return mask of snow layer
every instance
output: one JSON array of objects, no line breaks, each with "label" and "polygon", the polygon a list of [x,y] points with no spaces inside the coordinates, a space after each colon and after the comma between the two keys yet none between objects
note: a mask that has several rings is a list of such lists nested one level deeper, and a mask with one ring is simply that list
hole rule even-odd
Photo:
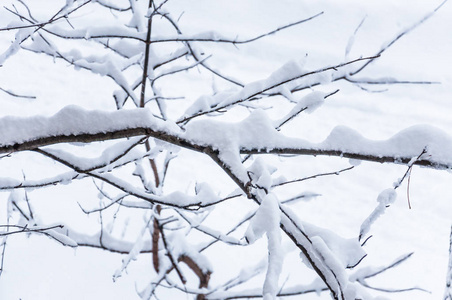
[{"label": "snow layer", "polygon": [[452,166],[452,139],[449,135],[438,129],[427,125],[416,125],[401,131],[388,140],[382,141],[374,141],[365,138],[355,130],[342,126],[336,127],[322,143],[311,143],[305,140],[286,137],[274,128],[274,122],[261,110],[255,110],[243,121],[236,123],[229,123],[212,120],[200,120],[189,123],[184,134],[175,123],[157,119],[146,109],[123,110],[110,112],[98,111],[88,111],[76,106],[67,106],[51,117],[38,116],[29,118],[11,117],[4,117],[0,119],[0,146],[9,146],[45,137],[104,133],[118,131],[133,128],[148,128],[154,131],[163,131],[169,137],[183,138],[196,145],[207,146],[220,151],[223,160],[242,173],[239,152],[245,150],[252,150],[267,152],[277,149],[290,152],[299,149],[312,149],[322,151],[332,151],[361,154],[377,157],[393,157],[396,162],[398,158],[417,157],[426,149],[427,153],[423,155],[422,159],[430,161],[434,164]]},{"label": "snow layer", "polygon": [[269,300],[276,299],[276,296],[279,290],[278,280],[282,269],[283,257],[284,252],[281,245],[280,216],[281,212],[280,212],[278,200],[273,194],[268,194],[263,200],[257,212],[250,222],[249,226],[245,234],[245,237],[248,242],[253,243],[265,233],[267,234],[268,242],[268,266],[262,294],[263,294],[265,300]]},{"label": "snow layer", "polygon": [[169,122],[164,123],[160,120],[154,118],[148,109],[123,110],[110,112],[100,111],[89,111],[79,107],[71,105],[61,109],[56,115],[49,117],[37,116],[29,118],[13,117],[4,117],[0,119],[0,146],[8,146],[25,142],[45,137],[59,136],[60,135],[67,136],[74,135],[103,133],[134,128],[153,128],[156,130],[174,131],[179,129],[176,125],[171,126]]},{"label": "snow layer", "polygon": [[369,231],[372,225],[380,216],[384,214],[386,209],[390,205],[395,202],[397,195],[394,189],[390,188],[383,191],[379,194],[377,199],[378,205],[374,210],[366,219],[361,226],[359,235],[360,239],[366,235]]},{"label": "snow layer", "polygon": [[450,154],[452,149],[452,137],[439,129],[428,125],[416,125],[401,131],[386,141],[373,141],[365,138],[355,130],[343,126],[339,126],[334,129],[325,141],[316,146],[317,149],[333,149],[345,152],[356,153],[360,153],[372,155],[376,155],[380,157],[386,156],[399,157],[410,157],[419,156],[425,148],[428,152],[427,159],[440,163],[449,164],[452,162],[452,158]]}]

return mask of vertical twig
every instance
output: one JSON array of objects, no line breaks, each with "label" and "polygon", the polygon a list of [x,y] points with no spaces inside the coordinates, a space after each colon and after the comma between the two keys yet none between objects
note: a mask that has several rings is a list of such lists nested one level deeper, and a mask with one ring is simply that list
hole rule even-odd
[{"label": "vertical twig", "polygon": [[27,191],[25,191],[25,198],[29,211],[30,215],[30,219],[33,220],[34,218],[33,212],[31,208],[30,202],[29,200]]},{"label": "vertical twig", "polygon": [[[152,13],[148,18],[148,24],[146,40],[145,51],[143,71],[141,86],[140,105],[141,109],[145,107],[146,80],[148,75],[149,55],[151,41],[152,21]],[[155,181],[155,185],[157,188],[160,184],[160,182],[157,167],[155,162],[153,159],[149,159],[150,163],[154,175]],[[146,140],[145,145],[146,151],[150,151],[150,145],[148,140]],[[151,8],[153,4],[153,0],[149,0],[149,8]]]},{"label": "vertical twig", "polygon": [[104,235],[103,231],[104,227],[103,226],[103,220],[102,211],[99,211],[100,229],[99,240],[99,244],[102,248],[106,248],[105,247],[103,243],[103,233]]},{"label": "vertical twig", "polygon": [[413,208],[411,207],[410,194],[410,183],[412,168],[409,169],[409,170],[407,182],[407,197],[408,205],[409,209]]},{"label": "vertical twig", "polygon": [[[146,84],[149,61],[149,54],[151,41],[152,19],[152,13],[148,20],[148,27],[146,41],[145,54],[141,87],[140,107],[144,107],[146,102],[145,100]],[[159,274],[159,264],[158,249],[159,251],[158,243],[161,235],[165,248],[167,248],[166,241],[161,227],[156,217],[154,219],[152,241],[152,259],[155,271]],[[210,273],[204,274],[201,269],[192,259],[187,256],[183,256],[178,260],[184,262],[192,269],[199,278],[200,282],[199,288],[207,287],[210,277]],[[154,159],[148,159],[154,175],[155,183],[157,189],[161,184],[157,167]],[[174,268],[184,285],[186,281],[176,264],[172,256],[168,251],[169,256]],[[146,139],[145,145],[146,151],[150,151],[149,141]],[[161,205],[156,205],[156,213],[159,215],[161,211]],[[202,294],[198,294],[197,300],[202,300],[206,297]],[[165,177],[166,170],[170,159],[168,159],[164,167],[164,175]],[[153,0],[149,0],[149,8],[151,8],[153,4]]]},{"label": "vertical twig", "polygon": [[6,243],[7,237],[5,236],[2,240],[2,250],[0,264],[0,277],[1,277],[4,267],[4,260],[6,248]]},{"label": "vertical twig", "polygon": [[185,285],[187,281],[183,275],[181,270],[180,270],[176,261],[176,260],[171,252],[171,249],[170,249],[165,237],[164,230],[163,232],[163,227],[160,227],[160,230],[162,238],[163,243],[167,253],[168,257],[170,260],[174,269],[175,269],[178,276],[182,283],[183,284]]},{"label": "vertical twig", "polygon": [[[148,18],[148,24],[146,40],[144,61],[143,72],[143,73],[141,85],[140,107],[144,107],[145,103],[146,80],[148,74],[149,54],[151,41],[152,19],[152,13]],[[149,9],[151,8],[153,4],[153,0],[149,0]]]},{"label": "vertical twig", "polygon": [[[158,254],[160,233],[160,225],[156,217],[154,216],[153,224],[152,243],[152,258],[154,269],[158,274],[160,270],[159,265],[159,258]],[[160,214],[161,209],[161,205],[157,205],[156,208],[156,214]]]},{"label": "vertical twig", "polygon": [[444,300],[452,300],[452,225],[451,228],[450,240],[449,253],[449,260],[447,273],[446,282],[446,287],[444,296]]},{"label": "vertical twig", "polygon": [[[146,83],[148,74],[149,56],[151,40],[152,22],[152,18],[153,14],[148,16],[148,25],[147,30],[145,50],[144,59],[143,72],[141,84],[140,107],[144,109],[145,105]],[[154,217],[152,240],[152,259],[154,268],[157,273],[159,272],[159,258],[158,253],[159,249],[158,245],[160,234],[160,227],[157,219]],[[157,189],[160,185],[160,181],[157,166],[154,159],[149,159],[150,165],[153,172],[155,182],[155,186]],[[150,147],[149,140],[145,140],[145,147],[147,152],[150,151]],[[156,209],[156,213],[159,214],[161,209],[160,205],[157,205]],[[153,0],[149,0],[149,10],[153,5]]]}]

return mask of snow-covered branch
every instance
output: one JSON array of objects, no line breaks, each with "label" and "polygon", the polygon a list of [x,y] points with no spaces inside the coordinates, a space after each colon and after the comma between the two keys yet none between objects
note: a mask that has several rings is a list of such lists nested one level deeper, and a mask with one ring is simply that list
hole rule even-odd
[{"label": "snow-covered branch", "polygon": [[[0,119],[0,124],[3,130],[0,134],[0,153],[13,153],[61,143],[91,142],[139,136],[149,136],[185,148],[199,152],[216,152],[233,151],[239,154],[265,154],[323,155],[386,163],[408,164],[413,158],[427,148],[427,154],[413,164],[438,169],[448,169],[452,167],[452,138],[438,129],[426,126],[415,126],[402,131],[391,138],[383,141],[375,141],[367,139],[354,130],[344,127],[336,127],[322,143],[311,143],[301,139],[289,138],[276,131],[267,116],[261,111],[254,112],[251,116],[239,123],[227,123],[207,120],[191,123],[185,132],[172,122],[160,120],[152,116],[147,109],[122,110],[113,112],[88,111],[72,106],[64,109],[52,117],[39,117],[25,118],[5,117]],[[256,132],[250,126],[260,124]]]},{"label": "snow-covered branch", "polygon": [[[234,14],[228,15],[232,28],[190,24],[203,18],[187,16],[196,4],[175,4],[166,0],[68,0],[58,6],[43,3],[38,10],[30,0],[12,0],[0,12],[0,20],[8,20],[0,30],[0,67],[5,71],[0,92],[7,99],[2,105],[5,111],[0,118],[0,191],[9,191],[0,227],[1,257],[0,274],[4,267],[6,239],[14,241],[23,233],[44,235],[68,247],[84,247],[121,254],[123,258],[113,276],[116,283],[131,269],[131,265],[145,254],[152,265],[136,288],[141,299],[163,298],[159,292],[170,286],[171,293],[195,296],[197,300],[255,298],[272,299],[329,291],[332,298],[339,300],[371,299],[374,290],[392,293],[420,288],[395,289],[373,286],[370,279],[406,261],[410,254],[380,268],[361,267],[371,243],[362,242],[374,228],[373,224],[395,200],[395,190],[409,179],[414,165],[443,170],[452,170],[452,135],[427,125],[410,126],[387,139],[372,140],[365,137],[369,128],[354,129],[342,126],[334,102],[352,84],[368,92],[367,86],[420,85],[424,88],[435,88],[439,77],[404,80],[370,67],[387,53],[400,39],[431,18],[448,1],[399,31],[382,46],[370,51],[368,24],[367,17],[352,21],[357,27],[339,58],[323,46],[310,48],[312,43],[281,42],[275,35],[283,30],[320,21],[331,16],[321,3],[307,11],[311,17],[280,26],[281,22],[266,19],[266,30],[256,31],[252,26],[234,36],[223,33],[235,28]],[[379,194],[376,207],[368,216],[361,212],[351,215],[362,226],[349,231],[358,235],[347,239],[323,222],[329,206],[321,207],[320,220],[306,222],[299,207],[307,208],[301,199],[326,200],[334,187],[317,185],[314,179],[326,180],[353,169],[348,175],[352,177],[360,171],[355,160],[405,165],[408,171],[393,186]],[[83,188],[83,201],[67,196],[82,209],[77,213],[84,218],[98,217],[99,229],[87,233],[75,226],[54,225],[67,223],[63,213],[51,214],[58,222],[46,224],[47,215],[42,213],[53,199],[49,195],[44,205],[39,192],[52,193],[51,186],[76,182]],[[255,71],[247,64],[259,60],[274,69],[272,57],[254,46],[253,42],[264,38],[282,52],[277,54],[288,61],[266,75],[258,65]],[[287,270],[283,262],[293,250],[301,268],[309,268],[312,283],[280,281]],[[216,267],[225,261],[235,263],[228,250],[249,252],[261,261],[240,264],[235,276],[227,277]],[[322,142],[313,142],[301,133],[309,130],[317,134],[315,126],[299,130],[297,121],[310,121],[314,112],[322,115],[315,121],[332,129]],[[332,156],[334,165],[341,158],[350,159],[350,165],[329,167],[309,165],[311,158],[300,159],[300,166],[285,168],[293,156]],[[53,61],[52,70],[63,70],[68,74],[45,74],[45,63]],[[60,108],[53,116],[43,115],[49,112],[45,106],[55,104]],[[450,300],[450,277],[448,273],[445,300]],[[362,54],[358,42],[363,31],[365,47]],[[317,27],[313,41],[327,41],[316,36],[322,29]],[[302,35],[308,40],[313,32],[303,31]],[[257,241],[264,236],[266,249]],[[314,183],[307,189],[302,185],[307,182]],[[251,31],[265,33],[252,36]],[[31,77],[38,85],[27,82]],[[262,285],[255,289],[256,280]]]}]

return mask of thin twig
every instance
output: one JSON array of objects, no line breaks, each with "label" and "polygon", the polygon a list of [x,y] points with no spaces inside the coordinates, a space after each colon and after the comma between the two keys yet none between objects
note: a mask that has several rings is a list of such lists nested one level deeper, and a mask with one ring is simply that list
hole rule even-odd
[{"label": "thin twig", "polygon": [[185,285],[187,281],[183,275],[177,264],[177,262],[174,258],[172,254],[170,249],[169,249],[165,235],[165,234],[162,227],[160,227],[160,231],[163,243],[165,248],[167,252],[168,257],[170,260],[173,267],[176,271],[182,283]]},{"label": "thin twig", "polygon": [[420,20],[413,24],[412,26],[395,36],[391,41],[381,48],[381,50],[377,52],[377,55],[373,58],[369,60],[358,69],[350,74],[352,76],[360,72],[376,59],[379,57],[396,42],[405,35],[412,31],[416,28],[434,15],[448,0],[444,0],[440,5],[436,7],[433,11]]},{"label": "thin twig", "polygon": [[336,70],[343,67],[362,61],[370,60],[376,58],[376,55],[371,57],[363,57],[333,66],[323,68],[297,75],[294,76],[288,79],[285,79],[279,82],[273,83],[266,87],[264,87],[260,90],[256,92],[253,92],[249,95],[243,97],[239,95],[237,100],[233,100],[226,104],[216,106],[208,110],[203,111],[181,119],[177,121],[178,124],[182,124],[186,123],[192,119],[200,116],[214,112],[220,111],[228,107],[230,107],[242,102],[249,100],[254,97],[258,95],[268,91],[292,81],[312,75],[321,73],[332,70]]},{"label": "thin twig", "polygon": [[29,228],[28,226],[10,225],[0,225],[0,228],[17,228],[20,230],[5,232],[0,232],[0,237],[14,234],[23,233],[40,233],[51,237],[53,237],[44,231],[51,230],[57,228],[62,228],[65,226],[61,225],[57,225],[49,227],[41,228]]},{"label": "thin twig", "polygon": [[350,167],[345,168],[338,171],[332,172],[323,173],[310,176],[299,179],[297,179],[280,183],[274,185],[271,187],[277,187],[292,183],[300,182],[308,180],[313,179],[320,177],[334,175],[338,175],[343,172],[351,170],[355,167],[354,166],[350,166]]},{"label": "thin twig", "polygon": [[0,87],[0,90],[14,97],[29,99],[36,99],[36,96],[20,95]]},{"label": "thin twig", "polygon": [[449,258],[447,271],[446,280],[445,292],[444,296],[444,300],[452,300],[452,225],[451,227],[449,243]]},{"label": "thin twig", "polygon": [[304,23],[320,16],[325,12],[321,12],[317,14],[308,18],[291,23],[280,27],[267,33],[261,34],[252,38],[240,40],[236,39],[219,38],[201,37],[195,37],[197,36],[189,37],[184,37],[166,38],[156,39],[152,42],[158,43],[167,42],[210,42],[221,43],[240,44],[244,44],[253,42],[262,38],[273,34],[279,31]]}]

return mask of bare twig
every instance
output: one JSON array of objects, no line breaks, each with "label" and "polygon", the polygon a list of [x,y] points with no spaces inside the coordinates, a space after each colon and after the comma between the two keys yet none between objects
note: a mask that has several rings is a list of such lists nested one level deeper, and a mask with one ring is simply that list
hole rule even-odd
[{"label": "bare twig", "polygon": [[[145,103],[146,78],[147,78],[149,62],[149,55],[151,40],[152,22],[152,18],[153,14],[150,15],[148,19],[148,26],[147,30],[146,39],[144,58],[143,73],[141,85],[141,88],[140,107],[144,107]],[[149,6],[147,7],[151,8],[153,4],[152,0],[149,1]]]},{"label": "bare twig", "polygon": [[29,99],[36,99],[36,96],[20,95],[15,93],[11,91],[0,87],[0,90],[14,97]]},{"label": "bare twig", "polygon": [[174,258],[170,248],[168,246],[164,231],[162,227],[160,227],[160,231],[163,243],[167,253],[168,257],[170,260],[172,265],[179,277],[179,278],[184,285],[186,284],[187,280],[186,280],[178,266],[177,262],[177,258]]},{"label": "bare twig", "polygon": [[417,161],[420,161],[423,155],[428,153],[428,150],[426,146],[417,157],[412,158],[408,164],[407,163],[408,168],[407,172],[404,175],[394,187],[394,189],[396,189],[401,185],[403,181],[409,174],[409,169],[411,169],[413,165],[415,165]]},{"label": "bare twig", "polygon": [[7,238],[5,237],[1,239],[2,245],[1,243],[2,250],[0,264],[0,278],[2,274],[4,269],[4,261],[5,257],[6,247]]},{"label": "bare twig", "polygon": [[159,243],[161,227],[157,218],[155,217],[160,215],[161,210],[161,206],[157,205],[155,209],[156,216],[155,215],[154,218],[153,222],[152,243],[152,260],[154,268],[157,273],[159,273],[160,267],[159,268],[160,263],[159,258]]},{"label": "bare twig", "polygon": [[273,83],[268,86],[263,87],[260,91],[252,92],[244,97],[239,94],[236,100],[228,101],[228,104],[218,105],[211,109],[199,112],[191,116],[185,117],[177,121],[178,124],[182,124],[186,123],[192,119],[200,116],[214,112],[220,111],[237,104],[251,99],[256,96],[280,86],[292,81],[313,75],[321,73],[332,70],[336,70],[343,67],[362,61],[370,60],[376,58],[376,56],[370,57],[364,57],[353,60],[333,66],[323,68],[312,71],[306,72],[292,77],[288,79],[285,79],[279,82]]},{"label": "bare twig", "polygon": [[51,178],[38,181],[25,181],[17,183],[9,184],[10,185],[5,184],[0,186],[0,190],[26,189],[31,188],[31,189],[38,188],[55,185],[67,182],[72,180],[85,178],[86,176],[82,174],[75,173],[74,171],[70,173],[62,174],[63,175]]},{"label": "bare twig", "polygon": [[352,76],[360,72],[376,59],[379,57],[388,49],[401,38],[422,24],[434,15],[448,0],[444,0],[440,5],[435,8],[432,12],[428,14],[423,18],[415,23],[410,27],[401,32],[397,35],[388,43],[382,47],[380,51],[378,51],[376,56],[373,58],[365,62],[365,64],[358,69],[351,73],[349,74]]},{"label": "bare twig", "polygon": [[239,44],[243,44],[250,43],[262,38],[273,34],[285,29],[304,23],[320,16],[324,13],[322,12],[308,18],[291,23],[287,25],[282,26],[276,29],[271,31],[254,37],[249,39],[245,39],[241,40],[237,39],[230,39],[219,37],[221,38],[201,37],[195,37],[197,36],[189,37],[184,37],[166,38],[156,39],[152,42],[158,43],[165,42],[209,42],[224,43]]},{"label": "bare twig", "polygon": [[306,177],[298,179],[287,181],[273,185],[272,187],[277,187],[292,183],[301,182],[307,180],[314,179],[320,177],[334,175],[338,175],[343,172],[351,170],[355,167],[354,166],[350,166],[350,167],[345,168],[338,171],[332,172],[322,173]]},{"label": "bare twig", "polygon": [[380,288],[371,286],[364,280],[358,280],[359,283],[363,286],[367,288],[382,292],[389,293],[398,293],[412,291],[421,291],[425,292],[430,293],[430,291],[417,287],[406,288],[396,289]]},{"label": "bare twig", "polygon": [[444,300],[452,300],[452,226],[451,229],[450,237],[449,254],[449,259],[447,271],[446,282],[445,292],[444,296]]},{"label": "bare twig", "polygon": [[35,23],[33,18],[30,14],[30,19],[29,19],[10,9],[6,7],[5,8],[6,10],[22,19],[26,20],[32,24],[29,25],[15,26],[3,28],[0,28],[0,32],[2,31],[6,31],[37,27],[35,31],[33,32],[35,32],[47,25],[51,24],[57,21],[62,19],[66,19],[69,15],[83,7],[92,1],[93,0],[88,0],[70,11],[66,12],[65,14],[58,17],[58,16],[64,9],[64,7],[62,8],[55,14],[48,21],[40,23]]},{"label": "bare twig", "polygon": [[14,231],[0,232],[0,237],[2,237],[14,234],[25,233],[38,233],[46,235],[53,238],[52,236],[45,232],[45,231],[50,230],[57,228],[62,228],[65,226],[61,225],[57,225],[49,227],[32,227],[16,225],[0,225],[0,228],[13,228],[18,229]]}]

